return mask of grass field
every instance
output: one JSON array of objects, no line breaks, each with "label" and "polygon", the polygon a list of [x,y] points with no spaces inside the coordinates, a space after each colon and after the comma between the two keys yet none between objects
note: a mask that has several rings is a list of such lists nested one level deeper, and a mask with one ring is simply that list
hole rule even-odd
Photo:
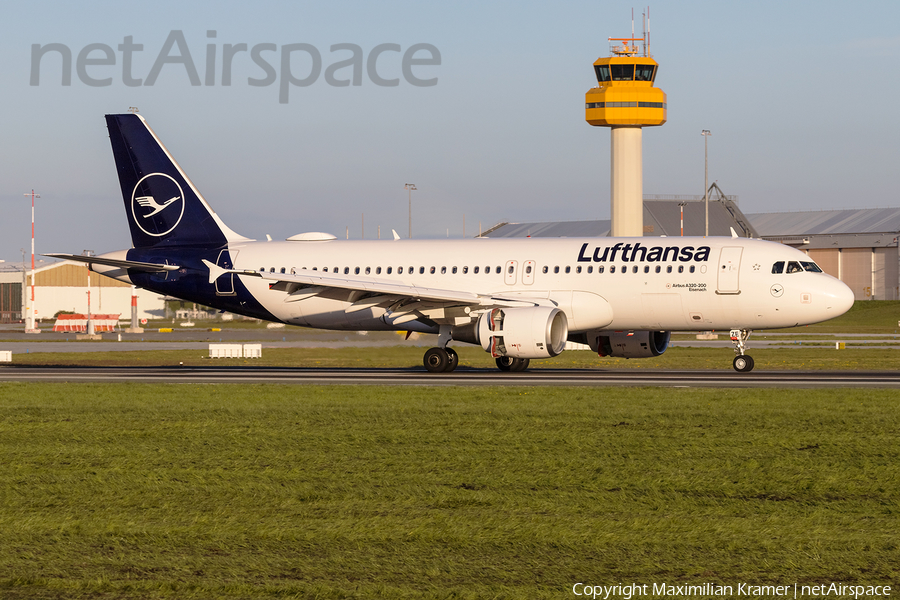
[{"label": "grass field", "polygon": [[5,599],[392,598],[572,598],[572,584],[857,582],[865,584],[900,583],[900,395],[890,391],[564,389],[334,387],[0,384],[0,597]]}]

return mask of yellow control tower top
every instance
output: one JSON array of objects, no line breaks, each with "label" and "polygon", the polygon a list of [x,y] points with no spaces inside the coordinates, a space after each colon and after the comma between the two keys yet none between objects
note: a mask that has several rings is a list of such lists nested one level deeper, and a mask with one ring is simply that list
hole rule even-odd
[{"label": "yellow control tower top", "polygon": [[[650,57],[646,50],[646,38],[608,38],[612,41],[622,43],[611,48],[611,56],[599,59],[593,64],[599,86],[586,92],[586,121],[595,126],[658,126],[667,122],[666,94],[660,89],[653,86],[659,64]],[[637,41],[643,41],[644,51],[639,53]]]}]

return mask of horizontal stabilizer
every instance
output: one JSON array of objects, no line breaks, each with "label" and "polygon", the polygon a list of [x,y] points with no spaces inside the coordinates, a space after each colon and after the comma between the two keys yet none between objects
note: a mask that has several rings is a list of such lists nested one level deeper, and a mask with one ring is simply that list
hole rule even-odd
[{"label": "horizontal stabilizer", "polygon": [[59,253],[49,253],[43,255],[48,257],[85,263],[90,264],[96,264],[127,269],[144,272],[154,272],[175,271],[180,269],[181,267],[177,265],[162,264],[133,261],[115,259],[93,256],[75,255]]}]

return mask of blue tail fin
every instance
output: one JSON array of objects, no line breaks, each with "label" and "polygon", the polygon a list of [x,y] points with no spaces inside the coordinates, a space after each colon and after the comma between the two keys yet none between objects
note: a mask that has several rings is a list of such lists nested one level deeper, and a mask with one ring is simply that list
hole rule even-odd
[{"label": "blue tail fin", "polygon": [[166,246],[196,246],[210,248],[222,247],[230,241],[246,240],[227,227],[210,207],[141,116],[130,114],[105,115],[134,247],[139,248]]}]

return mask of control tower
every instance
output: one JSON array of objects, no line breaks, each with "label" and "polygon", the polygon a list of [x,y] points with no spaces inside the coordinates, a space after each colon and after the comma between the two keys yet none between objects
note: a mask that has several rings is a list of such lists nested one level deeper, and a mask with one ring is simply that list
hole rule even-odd
[{"label": "control tower", "polygon": [[649,27],[641,38],[609,38],[611,43],[610,56],[598,59],[593,65],[599,85],[586,93],[586,120],[592,126],[611,127],[611,236],[643,236],[642,177],[642,127],[663,125],[666,121],[666,93],[653,86],[659,64],[649,56]]}]

